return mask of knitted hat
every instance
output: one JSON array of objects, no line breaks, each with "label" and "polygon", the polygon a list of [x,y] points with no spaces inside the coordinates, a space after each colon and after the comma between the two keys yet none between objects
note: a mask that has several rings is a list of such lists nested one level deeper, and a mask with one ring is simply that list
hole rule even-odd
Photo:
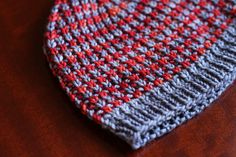
[{"label": "knitted hat", "polygon": [[226,0],[134,0],[130,1],[118,0],[56,0],[51,12],[46,34],[45,53],[50,64],[53,74],[57,76],[62,87],[82,113],[111,131],[126,141],[135,149],[143,146],[148,142],[169,132],[204,109],[224,91],[226,87],[232,83],[236,77],[236,0]]}]

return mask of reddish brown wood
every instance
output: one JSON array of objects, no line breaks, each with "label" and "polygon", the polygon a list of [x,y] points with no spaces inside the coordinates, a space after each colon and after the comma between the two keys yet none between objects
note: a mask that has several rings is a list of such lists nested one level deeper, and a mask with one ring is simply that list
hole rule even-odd
[{"label": "reddish brown wood", "polygon": [[0,145],[0,157],[7,157],[20,156],[24,157],[33,156],[45,157],[62,156],[72,157],[85,156],[91,157],[98,156],[128,156],[132,157],[163,156],[197,156],[223,156],[236,156],[236,83],[229,88],[213,105],[200,115],[169,134],[153,142],[142,149],[134,151],[124,142],[109,132],[105,131],[82,115],[72,107],[71,103],[63,91],[61,90],[57,81],[52,75],[42,51],[43,32],[52,2],[45,0],[34,1],[28,0],[2,0],[0,3],[0,76]]}]

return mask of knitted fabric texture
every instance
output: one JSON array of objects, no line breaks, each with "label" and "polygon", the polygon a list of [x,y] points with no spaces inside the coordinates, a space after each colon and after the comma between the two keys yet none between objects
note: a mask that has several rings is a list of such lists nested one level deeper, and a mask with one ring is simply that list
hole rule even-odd
[{"label": "knitted fabric texture", "polygon": [[126,141],[135,149],[142,147],[147,143],[167,133],[202,111],[226,89],[234,80],[236,76],[236,0],[132,0],[128,1],[120,0],[56,0],[51,12],[45,35],[45,52],[53,74],[58,77],[61,85],[75,105],[87,116]]}]

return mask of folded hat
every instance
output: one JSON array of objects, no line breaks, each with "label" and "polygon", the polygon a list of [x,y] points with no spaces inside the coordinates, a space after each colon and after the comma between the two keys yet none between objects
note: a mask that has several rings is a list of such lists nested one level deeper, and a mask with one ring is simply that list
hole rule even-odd
[{"label": "folded hat", "polygon": [[62,87],[82,113],[128,142],[135,149],[140,148],[150,141],[163,135],[199,113],[213,101],[233,82],[236,76],[236,0],[134,0],[130,1],[118,0],[56,0],[51,12],[45,35],[45,52],[53,74],[57,76]]}]

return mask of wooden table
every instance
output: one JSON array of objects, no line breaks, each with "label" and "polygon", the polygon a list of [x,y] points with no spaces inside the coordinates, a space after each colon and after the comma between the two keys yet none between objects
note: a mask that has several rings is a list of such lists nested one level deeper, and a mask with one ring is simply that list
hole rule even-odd
[{"label": "wooden table", "polygon": [[197,117],[173,131],[169,134],[147,145],[145,148],[134,151],[124,142],[115,136],[108,132],[103,130],[98,126],[79,113],[71,104],[65,93],[61,90],[57,81],[52,75],[42,51],[43,34],[47,18],[52,2],[47,0],[40,0],[36,1],[28,0],[1,0],[0,6],[0,80],[0,157],[19,157],[23,156],[44,157],[78,157],[113,156],[147,157],[150,156],[161,157],[178,156],[182,157],[193,156],[199,157],[204,156],[212,157],[216,156],[229,157],[236,156],[236,83],[229,88],[214,104]]}]

